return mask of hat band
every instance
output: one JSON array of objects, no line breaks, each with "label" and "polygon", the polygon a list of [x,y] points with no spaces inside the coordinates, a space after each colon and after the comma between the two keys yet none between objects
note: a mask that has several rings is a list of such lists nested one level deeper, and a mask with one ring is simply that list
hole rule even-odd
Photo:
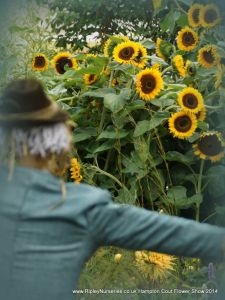
[{"label": "hat band", "polygon": [[48,107],[38,110],[31,112],[21,113],[3,114],[5,115],[0,114],[0,121],[17,121],[38,120],[47,120],[54,116],[59,110],[58,106],[55,102],[51,101],[51,103]]}]

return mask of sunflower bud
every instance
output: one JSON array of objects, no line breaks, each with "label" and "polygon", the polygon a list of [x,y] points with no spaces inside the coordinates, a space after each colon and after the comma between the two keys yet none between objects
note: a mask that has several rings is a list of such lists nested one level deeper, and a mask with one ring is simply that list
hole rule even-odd
[{"label": "sunflower bud", "polygon": [[114,260],[117,264],[118,263],[121,261],[122,257],[123,256],[119,253],[114,256]]}]

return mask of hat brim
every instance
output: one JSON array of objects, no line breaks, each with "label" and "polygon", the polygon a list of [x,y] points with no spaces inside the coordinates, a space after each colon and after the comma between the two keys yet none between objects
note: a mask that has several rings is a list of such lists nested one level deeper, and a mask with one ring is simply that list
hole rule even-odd
[{"label": "hat brim", "polygon": [[0,126],[15,127],[24,127],[24,126],[28,127],[33,126],[46,125],[59,122],[65,122],[70,119],[69,118],[69,114],[66,112],[60,109],[56,103],[52,102],[48,107],[34,112],[21,114],[22,113],[16,114],[0,114]]}]

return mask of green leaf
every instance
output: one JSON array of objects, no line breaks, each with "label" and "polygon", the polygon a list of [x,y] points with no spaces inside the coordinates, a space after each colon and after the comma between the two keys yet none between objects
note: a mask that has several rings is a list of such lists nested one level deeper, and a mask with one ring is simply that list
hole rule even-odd
[{"label": "green leaf", "polygon": [[107,150],[112,149],[115,143],[115,141],[113,140],[109,140],[105,142],[99,146],[94,150],[94,153],[102,152]]},{"label": "green leaf", "polygon": [[194,205],[202,203],[203,199],[201,194],[196,194],[191,197],[188,198],[186,194],[187,191],[185,187],[181,186],[174,186],[170,188],[168,192],[168,201],[176,206],[177,208],[182,209],[186,209],[191,207]]},{"label": "green leaf", "polygon": [[142,45],[148,49],[153,50],[151,49],[155,49],[155,43],[149,40],[145,40],[141,42]]},{"label": "green leaf", "polygon": [[169,118],[170,114],[169,112],[157,112],[151,119],[150,121],[146,120],[140,121],[138,122],[134,132],[134,137],[137,137],[144,134],[145,132],[150,131],[150,130],[155,128],[161,124]]},{"label": "green leaf", "polygon": [[117,130],[116,132],[114,128],[110,128],[104,131],[98,136],[97,140],[102,139],[120,139],[126,137],[129,133],[128,131],[122,130]]},{"label": "green leaf", "polygon": [[162,31],[169,31],[171,34],[173,31],[175,26],[175,22],[180,18],[181,14],[179,11],[175,10],[176,11],[172,10],[166,15],[166,16],[160,24],[160,28],[161,26]]},{"label": "green leaf", "polygon": [[79,129],[79,128],[75,130],[74,139],[75,144],[76,142],[80,142],[88,139],[92,137],[97,135],[96,129],[92,127],[88,127],[84,129]]},{"label": "green leaf", "polygon": [[122,89],[119,95],[118,95],[111,93],[105,94],[104,99],[104,106],[110,110],[111,112],[116,113],[120,111],[124,106],[127,100],[130,98],[131,90],[129,89],[123,88],[125,89]]},{"label": "green leaf", "polygon": [[193,157],[189,156],[186,153],[185,155],[179,152],[175,151],[170,151],[166,153],[165,159],[168,161],[175,161],[186,164],[190,164],[193,163]]}]

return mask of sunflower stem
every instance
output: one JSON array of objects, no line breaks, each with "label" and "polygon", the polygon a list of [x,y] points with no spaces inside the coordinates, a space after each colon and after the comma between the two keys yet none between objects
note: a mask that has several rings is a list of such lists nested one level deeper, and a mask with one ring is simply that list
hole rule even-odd
[{"label": "sunflower stem", "polygon": [[[105,119],[106,111],[106,109],[104,105],[103,108],[100,122],[98,130],[98,134],[100,134],[102,131]],[[114,74],[114,71],[111,71],[109,82],[108,88],[109,86],[109,89],[112,85],[113,78]]]},{"label": "sunflower stem", "polygon": [[181,6],[177,0],[174,0],[175,3],[179,9],[180,10],[184,13],[187,14],[187,13]]},{"label": "sunflower stem", "polygon": [[[201,194],[202,184],[203,173],[204,165],[204,160],[201,160],[199,175],[198,179],[197,188],[197,194],[199,195]],[[196,221],[199,222],[200,212],[200,203],[197,203],[196,206]]]}]

